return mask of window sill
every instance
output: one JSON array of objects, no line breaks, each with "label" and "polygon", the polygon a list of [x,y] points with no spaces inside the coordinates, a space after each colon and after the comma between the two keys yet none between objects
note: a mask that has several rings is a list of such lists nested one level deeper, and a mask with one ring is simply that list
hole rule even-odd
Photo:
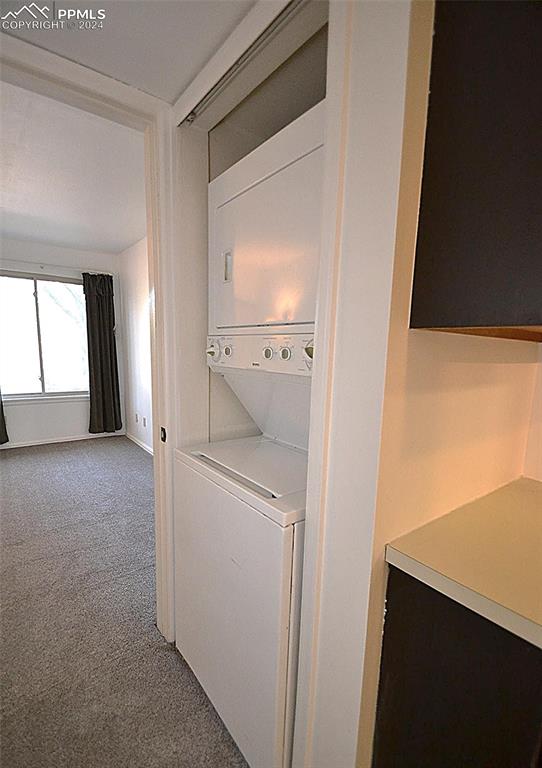
[{"label": "window sill", "polygon": [[81,402],[89,400],[89,392],[82,392],[80,393],[69,394],[23,395],[3,395],[2,399],[5,406],[14,405],[43,404],[70,402]]}]

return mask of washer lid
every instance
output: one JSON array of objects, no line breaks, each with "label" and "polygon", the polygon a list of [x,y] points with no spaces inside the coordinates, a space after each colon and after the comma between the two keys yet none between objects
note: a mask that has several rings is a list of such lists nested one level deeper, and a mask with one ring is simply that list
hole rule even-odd
[{"label": "washer lid", "polygon": [[279,498],[283,496],[305,490],[307,473],[307,453],[262,436],[254,437],[209,443],[192,450],[191,454],[197,457],[217,470],[222,472],[232,479],[237,480],[265,498]]}]

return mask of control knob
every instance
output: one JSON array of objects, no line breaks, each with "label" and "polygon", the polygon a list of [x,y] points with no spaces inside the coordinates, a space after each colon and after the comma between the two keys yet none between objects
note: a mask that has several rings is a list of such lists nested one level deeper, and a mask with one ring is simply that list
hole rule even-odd
[{"label": "control knob", "polygon": [[285,361],[289,361],[290,360],[292,356],[292,352],[290,347],[282,347],[279,352],[279,353],[281,360]]},{"label": "control knob", "polygon": [[306,344],[303,351],[305,356],[308,360],[312,361],[314,356],[314,341],[312,340]]},{"label": "control knob", "polygon": [[220,347],[219,342],[211,341],[208,346],[206,350],[207,357],[216,362],[220,357]]}]

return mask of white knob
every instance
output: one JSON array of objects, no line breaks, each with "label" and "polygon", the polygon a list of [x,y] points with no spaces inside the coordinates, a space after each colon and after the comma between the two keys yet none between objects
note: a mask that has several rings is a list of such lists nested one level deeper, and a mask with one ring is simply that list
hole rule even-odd
[{"label": "white knob", "polygon": [[280,357],[283,361],[287,361],[291,359],[292,353],[290,348],[288,347],[282,347],[279,353]]},{"label": "white knob", "polygon": [[218,360],[220,356],[220,348],[219,344],[215,342],[211,342],[207,348],[206,351],[207,356],[215,360]]},{"label": "white knob", "polygon": [[274,351],[272,347],[268,346],[263,349],[262,354],[265,360],[270,360],[272,359],[274,355]]},{"label": "white knob", "polygon": [[311,341],[305,345],[304,350],[303,350],[306,357],[307,358],[312,361],[314,356],[314,343],[315,342]]}]

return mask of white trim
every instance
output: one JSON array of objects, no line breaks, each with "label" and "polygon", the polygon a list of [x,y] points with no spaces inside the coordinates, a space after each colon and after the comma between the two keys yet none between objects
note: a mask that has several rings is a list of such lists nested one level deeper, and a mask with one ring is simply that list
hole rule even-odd
[{"label": "white trim", "polygon": [[[176,433],[175,412],[176,395],[175,364],[177,345],[175,334],[176,316],[174,274],[176,253],[176,213],[173,205],[176,164],[174,139],[176,129],[171,119],[171,108],[157,115],[154,124],[145,130],[145,152],[147,207],[147,245],[149,276],[151,347],[153,435],[155,486],[155,527],[157,626],[168,642],[173,642],[175,635],[174,570],[173,445],[172,436]],[[163,425],[170,437],[166,443],[162,442],[160,432]]]},{"label": "white trim", "polygon": [[4,33],[0,33],[0,42],[2,69],[1,79],[29,90],[34,91],[83,110],[106,118],[127,126],[142,130],[152,121],[152,117],[165,108],[170,108],[167,102],[147,94],[142,91],[69,60]]},{"label": "white trim", "polygon": [[170,276],[174,249],[173,186],[174,155],[172,147],[174,124],[171,117],[171,106],[163,101],[61,57],[2,33],[0,50],[1,76],[2,80],[143,132],[145,137],[146,188],[148,225],[147,230],[149,262],[149,290],[154,302],[151,318],[151,357],[153,400],[153,442],[157,449],[154,455],[156,544],[157,626],[168,642],[174,639],[172,460],[172,447],[159,441],[160,426],[165,426],[170,434],[175,434],[174,414],[171,403],[175,404],[173,368],[174,352],[172,335],[175,309],[171,296],[173,288]]},{"label": "white trim", "polygon": [[153,448],[148,445],[130,433],[126,432],[126,437],[152,456],[154,453]]},{"label": "white trim", "polygon": [[356,765],[376,496],[400,171],[409,26],[410,3],[331,0],[329,21],[326,143],[321,273],[312,389],[298,697],[294,739],[293,768],[352,768]]},{"label": "white trim", "polygon": [[14,443],[9,442],[0,446],[0,451],[7,450],[14,448],[27,447],[42,445],[54,444],[68,442],[73,442],[90,439],[112,437],[126,436],[124,429],[113,433],[86,434],[69,436],[58,438],[46,438],[41,440],[16,442]]},{"label": "white trim", "polygon": [[47,393],[43,394],[39,393],[28,395],[2,395],[4,407],[34,404],[55,403],[78,402],[89,401],[90,397],[89,392],[73,393],[55,395],[51,393]]},{"label": "white trim", "polygon": [[219,49],[174,103],[173,108],[173,120],[178,126],[202,99],[215,85],[283,10],[290,0],[259,0],[241,21]]},{"label": "white trim", "polygon": [[[14,259],[8,259],[2,258],[0,262],[0,271],[8,273],[20,274],[28,277],[28,279],[53,279],[76,281],[78,285],[83,283],[82,274],[84,272],[107,274],[114,278],[118,278],[118,272],[106,272],[103,270],[97,270],[95,267],[90,269],[50,264],[45,262],[35,262],[21,261]],[[112,259],[115,258],[116,254],[102,252],[102,255],[107,256]],[[39,241],[30,241],[34,244]],[[71,250],[66,248],[63,250]]]},{"label": "white trim", "polygon": [[386,551],[386,561],[406,573],[451,599],[517,636],[542,649],[542,627],[537,623],[474,591],[436,571],[387,544]]}]

